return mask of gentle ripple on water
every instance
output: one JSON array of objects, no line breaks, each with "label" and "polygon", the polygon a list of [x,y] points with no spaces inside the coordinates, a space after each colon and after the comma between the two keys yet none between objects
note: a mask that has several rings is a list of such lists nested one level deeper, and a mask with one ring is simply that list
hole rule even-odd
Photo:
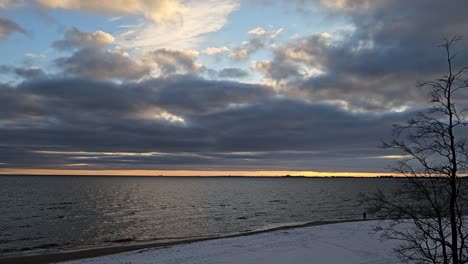
[{"label": "gentle ripple on water", "polygon": [[81,177],[59,176],[42,177],[34,176],[0,176],[0,254],[49,252],[103,246],[109,246],[132,242],[172,240],[222,235],[261,229],[266,226],[287,223],[358,218],[362,216],[362,209],[356,199],[359,192],[374,192],[377,186],[388,190],[396,187],[399,183],[396,179],[304,178],[257,178],[223,177],[217,178],[183,177],[179,178],[143,177]]}]

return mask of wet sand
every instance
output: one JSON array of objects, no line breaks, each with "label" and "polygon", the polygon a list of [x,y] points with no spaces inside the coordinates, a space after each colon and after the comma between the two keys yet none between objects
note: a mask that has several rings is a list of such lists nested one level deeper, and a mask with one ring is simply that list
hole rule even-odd
[{"label": "wet sand", "polygon": [[132,251],[149,248],[162,247],[166,247],[175,245],[192,243],[202,241],[236,237],[248,236],[263,233],[274,231],[305,227],[322,225],[340,223],[363,221],[360,219],[351,219],[349,220],[323,221],[317,221],[296,225],[283,226],[269,229],[248,232],[223,236],[193,239],[173,241],[174,242],[161,242],[133,245],[127,245],[111,247],[90,249],[55,253],[39,255],[17,256],[11,256],[3,258],[0,257],[0,264],[30,264],[28,263],[40,264],[53,263],[79,259],[96,257],[105,255],[109,255],[128,251]]}]

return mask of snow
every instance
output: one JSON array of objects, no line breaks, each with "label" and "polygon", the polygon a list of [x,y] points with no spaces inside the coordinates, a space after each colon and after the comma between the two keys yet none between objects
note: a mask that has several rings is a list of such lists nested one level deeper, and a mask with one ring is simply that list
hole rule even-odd
[{"label": "snow", "polygon": [[399,263],[398,259],[393,253],[392,249],[395,245],[396,241],[381,240],[379,234],[375,234],[372,230],[376,225],[380,225],[381,221],[368,221],[364,222],[350,222],[281,230],[253,235],[197,242],[160,248],[153,248],[87,259],[65,262],[69,264],[106,264],[110,263],[123,264],[151,264],[155,263],[176,264],[192,264],[199,263],[208,264],[212,263],[225,264],[249,263],[254,264],[300,264],[304,263],[335,264],[390,264]]}]

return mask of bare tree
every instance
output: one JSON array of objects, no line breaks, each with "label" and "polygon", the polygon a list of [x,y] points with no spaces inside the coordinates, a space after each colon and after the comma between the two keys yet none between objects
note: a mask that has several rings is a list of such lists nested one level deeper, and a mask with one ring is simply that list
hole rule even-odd
[{"label": "bare tree", "polygon": [[460,37],[446,38],[441,46],[446,54],[447,64],[447,72],[438,79],[431,81],[422,81],[418,83],[418,87],[430,89],[430,103],[432,107],[428,111],[419,113],[405,124],[394,126],[394,140],[384,144],[383,148],[399,150],[404,155],[394,168],[395,172],[408,177],[401,180],[402,185],[390,195],[379,191],[373,195],[365,197],[369,206],[370,212],[382,217],[392,219],[389,225],[382,229],[384,237],[401,241],[395,250],[405,262],[416,263],[438,263],[451,264],[468,263],[468,249],[467,245],[468,231],[464,222],[468,220],[464,218],[466,195],[466,183],[462,176],[467,170],[468,161],[466,142],[463,136],[466,132],[463,128],[467,124],[463,117],[463,111],[459,108],[463,95],[462,91],[468,87],[467,67],[454,70],[454,60],[457,55],[453,50]]}]

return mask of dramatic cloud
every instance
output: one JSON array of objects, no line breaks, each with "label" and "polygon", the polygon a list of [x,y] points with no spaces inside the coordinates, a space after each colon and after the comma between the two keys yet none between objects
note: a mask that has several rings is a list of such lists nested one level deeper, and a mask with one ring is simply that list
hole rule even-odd
[{"label": "dramatic cloud", "polygon": [[54,62],[55,66],[63,73],[68,76],[84,77],[96,80],[135,80],[140,79],[150,74],[153,66],[138,59],[131,58],[128,53],[118,46],[112,50],[107,47],[114,42],[114,37],[110,34],[102,31],[88,32],[81,31],[75,27],[65,32],[63,39],[54,42],[52,46],[58,50],[65,51],[70,50],[73,52],[64,57],[55,58]]},{"label": "dramatic cloud", "polygon": [[4,39],[14,33],[18,33],[27,34],[26,30],[13,21],[10,20],[6,18],[0,18],[0,39]]},{"label": "dramatic cloud", "polygon": [[[399,154],[378,149],[381,140],[390,136],[392,124],[403,122],[414,112],[427,107],[427,91],[414,88],[417,79],[431,80],[443,73],[446,59],[443,52],[437,48],[441,37],[458,34],[468,36],[468,1],[454,0],[450,3],[433,0],[334,0],[246,1],[268,5],[264,16],[281,13],[282,18],[295,9],[302,14],[284,22],[284,31],[276,21],[265,20],[263,25],[276,24],[245,30],[246,41],[240,43],[234,37],[248,25],[241,21],[251,15],[248,5],[231,16],[244,0],[209,0],[151,1],[147,0],[113,1],[37,0],[20,3],[32,8],[72,10],[121,17],[96,26],[78,16],[76,27],[70,29],[61,37],[48,33],[31,35],[35,44],[30,50],[20,49],[21,64],[0,67],[3,82],[0,86],[0,167],[154,169],[217,169],[332,170],[381,171]],[[0,38],[27,31],[12,21],[0,18]],[[467,41],[458,43],[456,66],[465,65],[468,60]],[[0,1],[0,9],[10,8],[20,2]],[[468,100],[466,92],[455,99],[464,105]],[[60,21],[64,12],[51,12],[51,17]],[[48,54],[43,60],[32,60],[36,54]],[[88,32],[77,29],[91,27]],[[302,18],[304,25],[296,24]],[[53,49],[44,46],[51,43]]]},{"label": "dramatic cloud", "polygon": [[88,32],[83,32],[76,28],[73,28],[65,32],[64,39],[56,41],[53,44],[54,47],[60,50],[64,50],[73,48],[92,47],[105,47],[113,43],[115,39],[111,34],[102,31]]},{"label": "dramatic cloud", "polygon": [[[130,168],[137,165],[141,168],[177,168],[186,167],[203,169],[207,166],[228,169],[325,169],[324,164],[352,159],[355,166],[371,161],[381,165],[388,161],[376,158],[383,155],[376,147],[381,138],[388,135],[390,124],[406,118],[405,114],[394,114],[380,115],[352,114],[330,105],[307,103],[303,101],[275,97],[266,87],[225,81],[211,81],[184,76],[177,76],[167,79],[154,79],[136,83],[117,84],[109,82],[98,82],[79,79],[57,79],[30,81],[16,86],[0,86],[0,138],[9,142],[2,145],[2,161],[6,167],[50,167],[63,168],[75,164],[85,164],[94,168],[104,168],[111,165],[117,168]],[[345,169],[349,162],[335,165],[336,170]],[[346,129],[348,136],[343,138],[342,131]]]},{"label": "dramatic cloud", "polygon": [[138,80],[151,75],[156,76],[166,76],[176,74],[196,74],[204,72],[206,68],[196,61],[198,57],[199,53],[192,50],[159,49],[143,53],[138,56],[130,56],[128,53],[118,46],[113,50],[108,48],[109,44],[113,43],[114,39],[112,35],[101,31],[91,32],[84,32],[72,27],[72,29],[65,32],[63,39],[53,43],[54,47],[59,50],[63,50],[72,49],[73,54],[55,59],[55,64],[60,71],[70,76],[84,77],[99,80]]},{"label": "dramatic cloud", "polygon": [[[282,45],[276,46],[273,50],[274,56],[271,60],[251,62],[251,68],[263,74],[267,83],[272,83],[279,90],[290,96],[305,97],[315,100],[334,102],[349,110],[356,111],[399,111],[412,107],[419,107],[426,102],[426,92],[413,89],[417,80],[436,78],[444,69],[444,53],[436,47],[443,36],[468,35],[468,19],[462,10],[468,7],[468,2],[460,1],[448,6],[438,1],[415,1],[407,2],[398,0],[390,1],[328,1],[320,3],[334,15],[339,14],[350,22],[352,27],[331,34],[325,33],[293,38]],[[457,60],[460,64],[468,60],[468,53],[460,53]],[[462,49],[467,46],[465,42],[458,47]]]},{"label": "dramatic cloud", "polygon": [[186,9],[180,1],[176,0],[160,0],[156,1],[150,0],[108,0],[104,1],[86,0],[36,0],[40,5],[46,8],[57,9],[64,9],[99,13],[107,15],[134,15],[143,16],[156,22],[165,21],[175,19],[174,17],[186,12]]},{"label": "dramatic cloud", "polygon": [[97,80],[107,80],[111,79],[126,80],[133,80],[142,78],[151,72],[151,67],[148,65],[136,60],[132,59],[127,53],[120,49],[113,50],[89,48],[83,48],[75,52],[69,57],[59,58],[55,60],[55,65],[67,75],[85,77]]},{"label": "dramatic cloud", "polygon": [[194,114],[203,114],[222,111],[224,109],[247,105],[267,97],[273,96],[273,93],[267,88],[262,86],[235,82],[223,81],[209,81],[192,77],[177,76],[173,76],[169,78],[150,80],[139,84],[140,87],[146,87],[146,89],[154,90],[154,87],[159,87],[157,90],[157,99],[158,105],[172,113],[179,115]]}]

